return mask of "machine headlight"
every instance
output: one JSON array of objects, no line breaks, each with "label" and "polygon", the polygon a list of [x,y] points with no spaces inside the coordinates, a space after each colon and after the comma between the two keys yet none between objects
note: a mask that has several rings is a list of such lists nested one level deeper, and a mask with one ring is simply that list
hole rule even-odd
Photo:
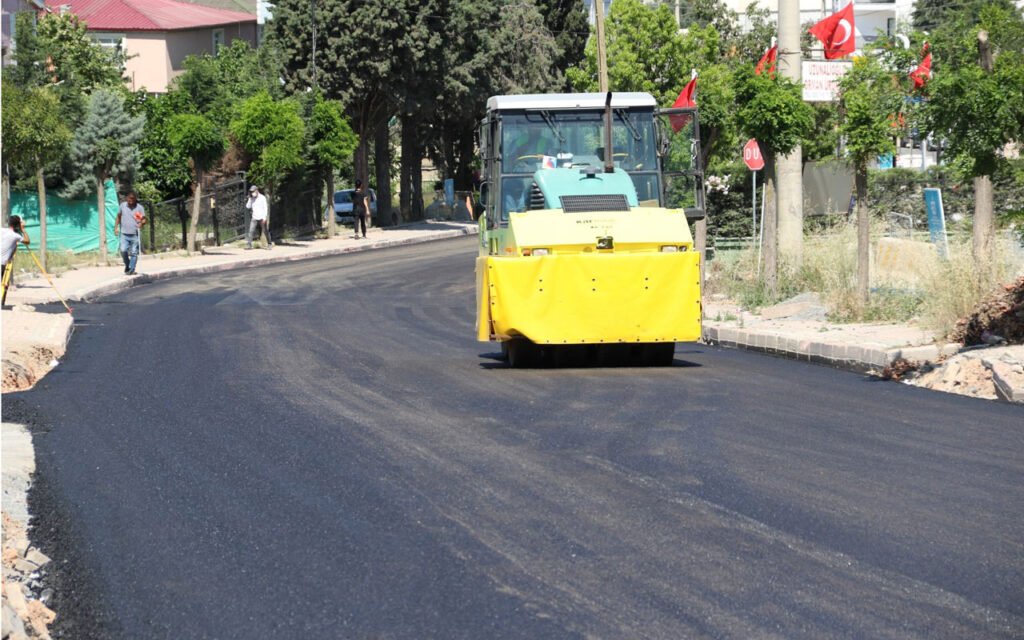
[{"label": "machine headlight", "polygon": [[550,250],[547,248],[535,248],[532,252],[534,256],[545,256],[550,254]]},{"label": "machine headlight", "polygon": [[664,245],[660,247],[660,251],[663,252],[676,252],[678,249],[678,247],[674,245]]}]

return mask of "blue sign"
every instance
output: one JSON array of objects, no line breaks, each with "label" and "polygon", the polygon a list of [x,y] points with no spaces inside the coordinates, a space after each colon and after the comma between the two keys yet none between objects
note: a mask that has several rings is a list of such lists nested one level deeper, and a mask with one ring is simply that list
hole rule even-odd
[{"label": "blue sign", "polygon": [[444,184],[445,200],[447,206],[450,207],[454,206],[455,201],[454,180],[449,178],[445,180]]},{"label": "blue sign", "polygon": [[940,255],[947,260],[949,256],[944,213],[940,189],[932,188],[923,189],[931,242],[935,244]]},{"label": "blue sign", "polygon": [[885,154],[878,157],[878,169],[890,169],[894,168],[894,154]]}]

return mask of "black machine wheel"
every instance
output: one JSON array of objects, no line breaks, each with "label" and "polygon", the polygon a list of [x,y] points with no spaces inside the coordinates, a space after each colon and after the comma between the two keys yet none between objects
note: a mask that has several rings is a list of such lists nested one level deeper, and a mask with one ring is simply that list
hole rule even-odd
[{"label": "black machine wheel", "polygon": [[526,368],[538,366],[540,359],[540,347],[529,340],[525,338],[516,338],[506,342],[509,365],[513,368]]},{"label": "black machine wheel", "polygon": [[675,348],[675,343],[671,342],[664,342],[660,343],[648,343],[643,346],[642,355],[643,361],[646,366],[650,366],[663,367],[672,366]]}]

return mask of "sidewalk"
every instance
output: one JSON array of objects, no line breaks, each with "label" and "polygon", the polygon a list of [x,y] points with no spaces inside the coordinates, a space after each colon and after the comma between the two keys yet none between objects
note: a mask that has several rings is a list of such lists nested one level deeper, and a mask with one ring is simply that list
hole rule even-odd
[{"label": "sidewalk", "polygon": [[[704,340],[709,343],[891,377],[915,385],[958,394],[1024,404],[1024,345],[963,348],[959,343],[944,341],[933,332],[913,323],[891,324],[839,324],[828,321],[825,308],[817,304],[813,295],[804,294],[792,300],[764,309],[756,315],[726,301],[711,301],[705,305]],[[907,363],[923,366],[922,370],[904,374]]]}]

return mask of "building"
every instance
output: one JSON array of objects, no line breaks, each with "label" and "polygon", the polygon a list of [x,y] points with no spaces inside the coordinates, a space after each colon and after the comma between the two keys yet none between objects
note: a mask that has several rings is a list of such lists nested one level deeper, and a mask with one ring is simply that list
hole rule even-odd
[{"label": "building", "polygon": [[119,47],[129,56],[125,66],[129,88],[134,91],[144,88],[153,93],[165,92],[175,77],[184,71],[183,62],[188,55],[213,54],[220,45],[228,45],[237,38],[257,46],[257,14],[178,0],[70,0],[64,7],[87,23],[89,36],[104,46]]}]

